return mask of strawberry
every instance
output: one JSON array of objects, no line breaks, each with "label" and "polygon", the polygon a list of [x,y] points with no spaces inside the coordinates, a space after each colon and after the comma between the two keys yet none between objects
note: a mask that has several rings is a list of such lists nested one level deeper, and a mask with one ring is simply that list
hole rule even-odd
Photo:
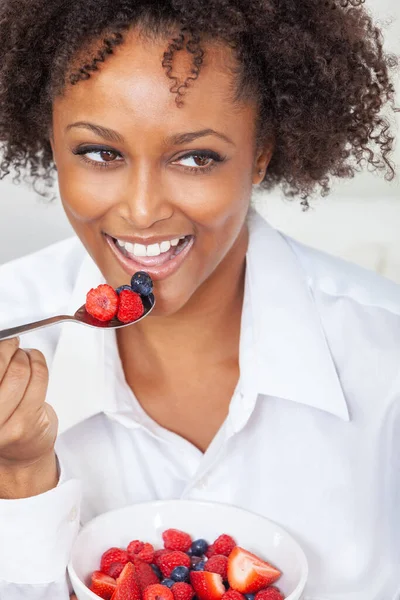
[{"label": "strawberry", "polygon": [[125,565],[124,564],[120,562],[115,562],[117,563],[112,563],[108,570],[108,575],[116,580],[120,575],[122,572]]},{"label": "strawberry", "polygon": [[153,562],[154,556],[154,547],[149,543],[145,543],[135,540],[128,545],[127,552],[129,559],[133,562],[137,559],[150,564]]},{"label": "strawberry", "polygon": [[158,565],[162,573],[165,578],[169,578],[172,572],[176,567],[180,566],[191,567],[191,562],[190,557],[186,554],[182,552],[178,551],[168,551],[159,557],[157,567]]},{"label": "strawberry", "polygon": [[193,587],[187,583],[183,582],[178,582],[173,585],[171,589],[175,600],[192,600],[195,594]]},{"label": "strawberry", "polygon": [[284,600],[284,596],[283,595],[277,587],[271,586],[267,588],[260,591],[256,594],[256,600]]},{"label": "strawberry", "polygon": [[204,570],[210,572],[219,574],[225,581],[227,578],[227,573],[228,557],[221,555],[213,555],[207,562]]},{"label": "strawberry", "polygon": [[165,549],[178,551],[187,552],[191,546],[192,542],[191,536],[186,533],[176,529],[167,529],[162,535],[163,540]]},{"label": "strawberry", "polygon": [[229,589],[224,595],[222,599],[223,600],[245,600],[245,596],[239,592],[235,590],[231,589]]},{"label": "strawberry", "polygon": [[90,590],[101,598],[105,600],[110,600],[117,586],[117,582],[111,577],[105,574],[100,571],[95,571],[92,575]]},{"label": "strawberry", "polygon": [[143,600],[175,600],[171,589],[166,586],[160,584],[150,585],[150,586],[145,589],[143,596]]},{"label": "strawberry", "polygon": [[115,317],[118,311],[119,299],[118,295],[112,287],[106,284],[103,284],[94,289],[91,289],[88,293],[86,299],[86,311],[92,316],[98,320],[103,321],[108,321]]},{"label": "strawberry", "polygon": [[136,578],[138,582],[142,592],[148,587],[152,585],[160,583],[159,579],[154,571],[150,565],[145,562],[135,559],[135,566]]},{"label": "strawberry", "polygon": [[225,534],[221,534],[213,544],[213,553],[220,555],[229,556],[233,549],[235,548],[236,544],[235,540],[230,536]]},{"label": "strawberry", "polygon": [[119,548],[113,547],[108,550],[103,554],[101,558],[100,569],[104,574],[110,575],[109,570],[112,564],[117,562],[121,563],[125,565],[128,561],[128,556],[126,551]]},{"label": "strawberry", "polygon": [[220,600],[225,593],[225,587],[222,580],[222,577],[218,574],[202,571],[192,571],[190,575],[191,583],[199,600]]},{"label": "strawberry", "polygon": [[141,592],[139,584],[136,578],[135,569],[132,563],[128,562],[125,566],[117,582],[117,586],[111,600],[141,600]]},{"label": "strawberry", "polygon": [[257,592],[278,580],[281,575],[280,571],[268,563],[263,561],[253,554],[237,546],[236,546],[231,553],[228,560],[228,581],[231,588],[245,594]]},{"label": "strawberry", "polygon": [[118,320],[124,323],[129,323],[137,320],[144,315],[144,307],[140,295],[132,291],[128,290],[122,290],[119,295],[119,306],[118,310],[117,315]]}]

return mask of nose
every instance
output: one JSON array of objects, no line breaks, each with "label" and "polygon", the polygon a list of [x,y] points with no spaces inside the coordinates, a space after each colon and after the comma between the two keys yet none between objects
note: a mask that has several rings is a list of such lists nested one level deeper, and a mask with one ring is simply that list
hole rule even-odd
[{"label": "nose", "polygon": [[145,165],[137,165],[130,171],[125,192],[125,202],[126,212],[125,217],[139,230],[149,229],[158,222],[166,220],[172,217],[174,211],[172,202],[168,198],[167,187],[163,186],[161,169]]}]

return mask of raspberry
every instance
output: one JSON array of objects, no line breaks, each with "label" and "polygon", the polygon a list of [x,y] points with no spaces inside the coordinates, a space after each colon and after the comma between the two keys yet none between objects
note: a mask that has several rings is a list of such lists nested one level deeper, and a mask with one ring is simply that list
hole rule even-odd
[{"label": "raspberry", "polygon": [[232,550],[236,547],[236,543],[232,537],[228,535],[224,534],[220,535],[214,543],[213,546],[214,553],[226,556],[229,556]]},{"label": "raspberry", "polygon": [[109,569],[113,563],[121,563],[124,565],[128,563],[128,556],[126,551],[120,548],[112,547],[103,554],[101,558],[100,570],[107,575],[109,575]]},{"label": "raspberry", "polygon": [[209,559],[213,556],[219,554],[215,549],[213,544],[211,545],[210,545],[205,553],[205,556]]},{"label": "raspberry", "polygon": [[158,577],[150,565],[135,558],[135,566],[136,578],[138,582],[142,592],[151,585],[161,583]]},{"label": "raspberry", "polygon": [[231,589],[230,589],[222,596],[222,600],[245,600],[245,597],[239,592],[235,590]]},{"label": "raspberry", "polygon": [[176,567],[180,566],[184,566],[190,569],[191,563],[190,557],[186,554],[182,552],[178,551],[168,551],[159,557],[159,561],[158,565],[164,577],[169,578],[172,572]]},{"label": "raspberry", "polygon": [[227,579],[227,575],[228,559],[226,556],[220,555],[213,555],[207,562],[204,570],[210,572],[219,574],[225,580]]},{"label": "raspberry", "polygon": [[[277,587],[273,586],[272,586],[258,592],[255,597],[256,600],[284,600],[284,596],[283,595]],[[233,600],[235,599],[230,599]]]},{"label": "raspberry", "polygon": [[143,303],[139,294],[129,290],[121,290],[119,297],[119,307],[117,315],[118,320],[124,323],[129,323],[137,320],[144,315],[144,310]]},{"label": "raspberry", "polygon": [[119,298],[118,295],[112,287],[106,284],[103,284],[94,289],[91,289],[88,293],[86,299],[86,310],[90,315],[98,320],[106,322],[114,318],[117,314],[119,302]]},{"label": "raspberry", "polygon": [[171,588],[174,596],[174,600],[192,600],[195,594],[193,587],[189,584],[184,582],[178,582]]},{"label": "raspberry", "polygon": [[161,556],[162,556],[170,551],[164,549],[160,549],[155,551],[153,561],[156,566],[160,567],[159,561],[160,561]]},{"label": "raspberry", "polygon": [[167,587],[160,584],[151,585],[144,590],[143,596],[143,600],[174,600],[174,596],[170,588]]},{"label": "raspberry", "polygon": [[108,575],[116,580],[119,577],[123,570],[125,565],[124,564],[120,562],[115,562],[117,563],[112,563],[108,570]]},{"label": "raspberry", "polygon": [[133,562],[138,559],[146,563],[152,563],[154,558],[154,549],[152,545],[148,543],[144,543],[138,540],[133,540],[128,546],[127,551],[129,559]]},{"label": "raspberry", "polygon": [[130,542],[127,548],[127,551],[129,559],[133,562],[134,558],[136,558],[137,554],[142,550],[144,546],[144,542],[137,540],[135,540]]},{"label": "raspberry", "polygon": [[192,540],[189,534],[176,529],[167,529],[162,535],[163,540],[165,549],[186,552],[188,551],[192,544]]}]

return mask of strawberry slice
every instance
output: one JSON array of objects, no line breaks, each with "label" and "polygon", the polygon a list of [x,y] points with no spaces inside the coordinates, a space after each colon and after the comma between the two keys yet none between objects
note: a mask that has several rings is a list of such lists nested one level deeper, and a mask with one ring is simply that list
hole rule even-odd
[{"label": "strawberry slice", "polygon": [[132,563],[128,562],[125,566],[120,576],[117,581],[117,586],[115,591],[112,597],[112,600],[141,600],[141,592],[139,584],[136,577],[135,568]]},{"label": "strawberry slice", "polygon": [[219,574],[202,571],[192,571],[190,574],[191,583],[199,600],[220,600],[225,593],[225,587],[222,578]]},{"label": "strawberry slice", "polygon": [[230,554],[228,561],[228,581],[231,588],[244,594],[251,593],[255,593],[277,581],[281,575],[280,571],[268,563],[240,547],[235,547]]},{"label": "strawberry slice", "polygon": [[110,600],[117,586],[117,582],[111,577],[105,574],[100,571],[95,571],[92,575],[90,590],[104,600]]}]

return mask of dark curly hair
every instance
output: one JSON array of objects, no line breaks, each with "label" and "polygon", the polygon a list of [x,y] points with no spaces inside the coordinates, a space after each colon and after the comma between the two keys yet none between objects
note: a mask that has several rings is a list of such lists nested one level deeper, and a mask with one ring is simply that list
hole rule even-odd
[{"label": "dark curly hair", "polygon": [[[139,25],[150,35],[170,34],[162,63],[179,107],[184,101],[184,96],[200,75],[208,40],[219,40],[229,45],[238,57],[237,98],[252,94],[259,102],[260,136],[274,135],[275,149],[262,186],[269,190],[279,183],[287,197],[299,196],[306,207],[311,193],[319,188],[322,195],[327,195],[331,176],[352,177],[365,163],[374,170],[384,171],[387,179],[394,178],[394,169],[390,159],[393,143],[389,122],[382,113],[386,104],[394,105],[394,88],[390,79],[390,70],[398,65],[397,57],[384,54],[381,33],[363,6],[364,0],[174,0],[2,0],[0,11],[0,142],[2,146],[1,178],[13,171],[17,178],[27,173],[36,183],[40,180],[51,185],[54,167],[50,143],[52,99],[68,85],[76,85],[93,75],[123,41],[128,27]],[[192,54],[192,70],[185,82],[174,76],[173,63],[175,53],[184,50]]]}]

